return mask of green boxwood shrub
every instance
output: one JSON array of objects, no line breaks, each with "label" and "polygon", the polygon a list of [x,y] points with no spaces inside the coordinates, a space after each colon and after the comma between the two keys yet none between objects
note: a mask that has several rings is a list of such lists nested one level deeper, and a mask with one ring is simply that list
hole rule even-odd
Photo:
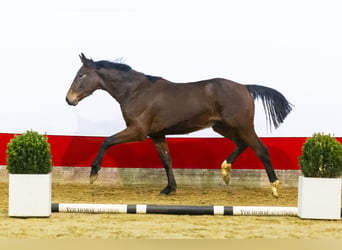
[{"label": "green boxwood shrub", "polygon": [[51,157],[50,144],[48,143],[47,136],[41,135],[34,131],[30,130],[20,135],[17,135],[8,143],[6,152],[7,156],[7,168],[9,173],[14,174],[46,174],[51,172],[52,168],[52,162]]},{"label": "green boxwood shrub", "polygon": [[298,158],[301,171],[305,177],[337,178],[341,176],[342,172],[342,145],[333,137],[330,134],[326,135],[322,133],[315,133],[312,137],[307,139],[303,146],[302,151],[302,155]]}]

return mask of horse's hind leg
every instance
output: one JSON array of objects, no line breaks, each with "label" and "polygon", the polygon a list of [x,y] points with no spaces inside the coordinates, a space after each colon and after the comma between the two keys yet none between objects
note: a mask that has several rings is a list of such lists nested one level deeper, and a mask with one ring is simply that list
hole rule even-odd
[{"label": "horse's hind leg", "polygon": [[249,133],[241,133],[240,135],[250,148],[255,152],[258,157],[262,162],[266,170],[267,175],[270,182],[273,196],[278,197],[278,189],[280,185],[280,183],[272,166],[269,155],[268,150],[266,147],[260,140],[254,131],[254,128],[253,130],[248,132]]},{"label": "horse's hind leg", "polygon": [[159,156],[166,171],[168,183],[166,187],[160,191],[161,194],[170,195],[175,193],[176,191],[176,183],[172,168],[172,162],[168,147],[166,141],[165,136],[159,136],[157,137],[153,136],[151,138],[159,155]]},{"label": "horse's hind leg", "polygon": [[221,167],[221,171],[222,177],[226,184],[229,185],[230,181],[230,176],[231,168],[233,163],[238,157],[247,147],[247,145],[242,141],[238,141],[240,142],[235,142],[236,146],[236,147],[233,152],[229,155],[227,159],[222,162]]},{"label": "horse's hind leg", "polygon": [[235,131],[222,123],[218,123],[213,126],[214,131],[231,140],[236,144],[236,148],[234,150],[228,157],[228,158],[223,161],[221,165],[221,171],[222,177],[224,181],[228,186],[230,182],[230,176],[231,168],[233,163],[243,151],[247,148],[247,144],[242,140]]},{"label": "horse's hind leg", "polygon": [[237,146],[233,152],[229,156],[221,165],[222,176],[226,183],[229,184],[230,171],[232,163],[236,160],[239,155],[249,146],[256,154],[263,164],[266,170],[269,179],[271,183],[272,193],[275,197],[278,197],[278,189],[280,184],[277,178],[271,163],[267,148],[265,146],[260,140],[257,136],[253,129],[246,130],[249,132],[244,132],[240,129],[239,131],[231,128],[221,123],[218,123],[213,126],[214,131],[233,141]]}]

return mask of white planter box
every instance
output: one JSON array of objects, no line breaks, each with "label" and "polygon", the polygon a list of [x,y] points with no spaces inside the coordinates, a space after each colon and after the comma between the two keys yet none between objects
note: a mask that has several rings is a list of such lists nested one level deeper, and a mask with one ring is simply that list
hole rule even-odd
[{"label": "white planter box", "polygon": [[341,219],[341,178],[311,178],[300,176],[298,186],[298,215],[300,218],[313,219]]},{"label": "white planter box", "polygon": [[52,187],[51,173],[47,174],[9,174],[9,211],[8,209],[9,216],[18,217],[49,217],[51,214],[51,185]]}]

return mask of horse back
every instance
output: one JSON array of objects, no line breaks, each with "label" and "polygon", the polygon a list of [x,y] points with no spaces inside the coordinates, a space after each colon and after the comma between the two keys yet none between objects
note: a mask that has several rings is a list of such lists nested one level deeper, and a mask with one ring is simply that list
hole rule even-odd
[{"label": "horse back", "polygon": [[125,118],[144,125],[149,134],[156,134],[160,133],[167,134],[181,134],[188,133],[211,126],[215,123],[226,119],[225,117],[230,115],[234,118],[239,112],[243,117],[243,111],[250,108],[251,96],[245,86],[232,81],[218,78],[199,82],[185,83],[174,83],[166,81],[160,81],[152,86],[141,92],[141,95],[132,102],[130,108],[126,109]]}]

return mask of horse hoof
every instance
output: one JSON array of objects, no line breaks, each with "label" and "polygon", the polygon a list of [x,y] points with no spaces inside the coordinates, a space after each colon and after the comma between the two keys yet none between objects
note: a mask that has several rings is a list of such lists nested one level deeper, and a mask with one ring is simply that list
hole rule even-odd
[{"label": "horse hoof", "polygon": [[176,193],[176,189],[174,188],[168,187],[168,186],[166,187],[162,190],[160,192],[161,195],[165,195],[167,196],[174,195]]},{"label": "horse hoof", "polygon": [[271,185],[272,195],[276,198],[278,198],[279,197],[278,190],[280,186],[280,181],[278,180],[274,181],[276,182],[271,183]]},{"label": "horse hoof", "polygon": [[230,180],[231,167],[232,165],[225,160],[221,165],[221,174],[223,179],[227,186],[228,184],[229,186]]},{"label": "horse hoof", "polygon": [[97,180],[98,176],[98,174],[94,174],[96,175],[91,175],[90,178],[90,184],[92,184]]}]

